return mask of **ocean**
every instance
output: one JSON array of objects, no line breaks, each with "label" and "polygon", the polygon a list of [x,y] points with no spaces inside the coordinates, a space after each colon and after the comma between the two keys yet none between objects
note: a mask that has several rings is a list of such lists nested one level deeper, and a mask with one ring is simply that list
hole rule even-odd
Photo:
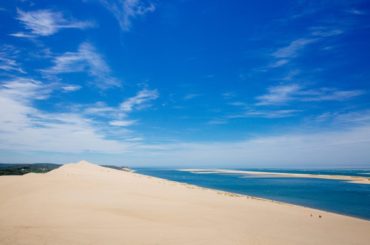
[{"label": "ocean", "polygon": [[[339,180],[307,178],[279,177],[269,177],[253,175],[216,173],[194,173],[171,169],[145,168],[138,168],[134,170],[141,174],[157,177],[174,181],[186,183],[203,187],[246,195],[278,201],[317,209],[360,218],[370,220],[370,184],[357,184]],[[263,169],[237,169],[240,170],[249,170],[269,172],[274,172],[318,174],[346,175],[370,177],[370,170],[305,170]]]}]

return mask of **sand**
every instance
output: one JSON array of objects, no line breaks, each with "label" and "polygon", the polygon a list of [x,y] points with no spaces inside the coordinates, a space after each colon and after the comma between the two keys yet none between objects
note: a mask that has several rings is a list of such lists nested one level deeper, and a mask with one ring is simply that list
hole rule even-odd
[{"label": "sand", "polygon": [[330,244],[370,244],[370,222],[363,220],[302,207],[211,190],[118,170],[110,169],[84,162],[68,164],[45,174],[29,174],[22,176],[0,176],[0,244],[173,244]]},{"label": "sand", "polygon": [[370,184],[370,176],[368,177],[356,176],[336,175],[314,174],[289,173],[277,172],[250,171],[240,170],[218,169],[178,169],[181,171],[196,173],[200,174],[205,173],[220,173],[233,174],[258,175],[266,177],[283,177],[290,178],[288,177],[295,178],[310,178],[325,179],[342,180],[353,183],[362,184]]}]

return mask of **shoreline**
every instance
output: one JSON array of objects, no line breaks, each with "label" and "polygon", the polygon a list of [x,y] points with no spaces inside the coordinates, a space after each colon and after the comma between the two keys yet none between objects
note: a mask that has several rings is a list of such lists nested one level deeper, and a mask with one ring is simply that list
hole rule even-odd
[{"label": "shoreline", "polygon": [[[245,194],[222,190],[214,188],[199,186],[194,184],[190,184],[185,182],[176,181],[163,178],[155,176],[148,175],[137,172],[131,172],[142,176],[143,176],[155,179],[157,179],[160,181],[166,181],[188,187],[190,187],[190,189],[199,189],[207,191],[212,191],[217,193],[218,194],[227,196],[232,197],[236,197],[243,198],[252,199],[260,201],[271,202],[275,204],[277,204],[296,207],[303,208],[310,210],[314,210],[318,212],[328,213],[356,219],[370,222],[370,219],[363,218],[358,216],[354,216],[342,213],[330,211],[331,210],[325,210],[297,204],[281,201],[267,198],[261,197]],[[215,173],[214,171],[210,172],[207,171],[203,172],[200,173]],[[178,170],[181,171],[187,171],[187,169],[185,170]],[[198,169],[196,170],[200,170],[202,169]],[[263,172],[258,172],[261,173]]]},{"label": "shoreline", "polygon": [[282,202],[203,187],[142,174],[110,169],[85,162],[64,165],[57,169],[44,174],[29,174],[21,176],[0,176],[0,243],[5,244],[170,244],[273,244],[279,245],[296,244],[367,244],[370,238],[370,221],[362,219]]},{"label": "shoreline", "polygon": [[239,170],[219,169],[178,169],[179,171],[183,171],[198,174],[217,173],[251,175],[255,175],[269,177],[283,177],[290,178],[288,177],[295,178],[313,178],[322,179],[341,180],[357,184],[370,184],[370,178],[360,176],[340,175],[315,174],[292,173],[276,172],[257,171],[247,170]]},{"label": "shoreline", "polygon": [[368,219],[356,216],[346,215],[348,214],[339,213],[327,210],[320,209],[302,205],[281,201],[251,195],[238,193],[229,191],[226,191],[214,188],[199,186],[194,184],[190,184],[185,182],[176,181],[163,178],[149,175],[143,174],[136,172],[131,172],[142,176],[143,176],[156,179],[160,181],[165,181],[173,183],[187,187],[191,189],[198,189],[206,191],[211,191],[216,193],[220,195],[229,196],[227,197],[243,198],[250,199],[267,202],[272,202],[270,203],[276,204],[293,207],[303,208],[308,210],[312,210],[318,212],[326,213],[330,214],[339,215],[345,217],[366,221],[370,222],[370,219]]},{"label": "shoreline", "polygon": [[[281,201],[255,196],[228,191],[226,191],[214,188],[199,186],[194,184],[190,184],[185,182],[176,181],[168,179],[155,176],[148,175],[140,173],[134,170],[130,171],[122,170],[117,170],[127,172],[138,176],[156,180],[160,183],[167,184],[164,182],[168,182],[171,184],[179,185],[185,187],[189,189],[196,189],[205,191],[209,192],[213,192],[219,195],[224,196],[238,198],[243,198],[256,200],[266,202],[270,202],[274,204],[277,204],[286,206],[302,208],[313,211],[337,215],[341,216],[370,222],[370,219],[362,218],[357,216],[353,216],[341,213],[333,212],[328,210],[324,210],[307,206]],[[46,173],[29,173],[22,176],[31,175],[42,175]],[[200,173],[216,173],[215,171],[203,171]],[[264,173],[271,173],[269,172],[259,172],[258,170],[258,175]],[[107,169],[108,167],[102,165],[98,165]],[[184,169],[179,171],[188,171]],[[224,172],[218,172],[217,169],[217,173],[223,173]],[[73,163],[66,163],[69,164],[75,164]],[[244,172],[248,172],[250,171],[242,171]],[[200,168],[196,170],[201,170]],[[251,171],[252,173],[256,171]],[[223,171],[225,170],[220,170]],[[276,173],[279,174],[281,173]]]},{"label": "shoreline", "polygon": [[[167,182],[178,185],[183,186],[190,189],[197,189],[201,190],[214,192],[220,195],[231,197],[240,198],[252,199],[260,201],[269,202],[276,204],[297,207],[324,213],[328,213],[370,222],[370,219],[350,215],[317,208],[286,202],[262,197],[222,190],[214,188],[209,187],[205,187],[178,181],[168,179],[150,175],[140,173],[133,169],[128,170],[124,169],[120,169],[117,171],[122,171],[130,173],[141,177],[145,177],[150,179],[154,179],[160,182]],[[210,170],[212,169],[177,169],[180,171],[190,172],[198,174],[215,173],[249,174],[265,176],[268,175],[286,177],[290,177],[313,178],[311,177],[301,177],[301,175],[308,176],[315,175],[313,174],[299,174],[291,173],[275,172],[253,171],[236,170],[218,169]],[[316,178],[323,179],[346,180],[351,183],[357,183],[364,184],[359,182],[349,181],[348,179],[336,178],[322,178],[322,176],[336,177],[339,175],[324,175],[318,174]],[[48,174],[46,173],[28,173],[22,176],[33,176]],[[67,163],[60,166],[68,165],[72,165],[76,163]],[[8,176],[20,177],[23,175],[9,175]],[[97,165],[101,167],[108,168],[110,167],[102,165]],[[354,176],[343,176],[346,177],[356,177]]]}]

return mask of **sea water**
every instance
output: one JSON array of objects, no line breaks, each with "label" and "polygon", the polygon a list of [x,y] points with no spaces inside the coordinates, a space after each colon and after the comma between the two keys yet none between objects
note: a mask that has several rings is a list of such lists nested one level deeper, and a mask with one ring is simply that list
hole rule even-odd
[{"label": "sea water", "polygon": [[[294,204],[332,212],[370,220],[370,184],[362,184],[352,183],[341,180],[306,178],[284,177],[270,177],[254,175],[215,173],[195,173],[170,169],[139,168],[135,169],[138,173],[166,179],[224,191],[242,194]],[[294,173],[346,175],[370,177],[370,170],[287,170],[281,169],[277,170],[265,169],[251,169],[258,171]],[[241,169],[244,170],[252,170],[250,169]]]}]

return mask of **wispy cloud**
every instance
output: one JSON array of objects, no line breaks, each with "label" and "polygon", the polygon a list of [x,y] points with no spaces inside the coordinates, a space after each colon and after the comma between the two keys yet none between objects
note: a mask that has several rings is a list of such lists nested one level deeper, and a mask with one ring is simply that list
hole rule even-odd
[{"label": "wispy cloud", "polygon": [[268,88],[268,92],[266,94],[256,97],[257,101],[256,105],[282,105],[292,101],[310,102],[319,101],[341,101],[353,98],[361,95],[365,92],[361,90],[339,90],[332,88],[307,89],[298,84],[289,84],[285,85],[281,85],[275,86]]},{"label": "wispy cloud", "polygon": [[198,143],[194,142],[157,145],[157,149],[149,150],[139,153],[147,156],[154,163],[171,166],[176,165],[196,166],[201,163],[203,167],[212,166],[229,166],[227,167],[248,166],[273,167],[298,166],[322,167],[325,166],[343,166],[350,163],[352,167],[358,165],[363,165],[367,164],[370,157],[370,126],[353,127],[333,131],[319,132],[314,132],[284,133],[267,136],[261,136],[234,142],[204,142]]},{"label": "wispy cloud", "polygon": [[268,67],[275,68],[280,67],[285,65],[285,64],[289,63],[289,59],[279,59],[274,62],[275,63],[270,64],[270,66]]},{"label": "wispy cloud", "polygon": [[112,120],[114,121],[110,121],[109,124],[113,126],[124,127],[130,126],[136,123],[136,121],[134,120]]},{"label": "wispy cloud", "polygon": [[119,153],[123,152],[127,149],[128,143],[108,139],[101,133],[101,129],[89,119],[84,117],[79,113],[66,113],[46,112],[35,108],[34,104],[35,100],[47,100],[53,91],[51,87],[35,80],[24,78],[17,78],[15,79],[1,83],[0,90],[0,129],[0,149],[17,150],[24,150],[58,152],[82,152],[86,151],[99,152]]},{"label": "wispy cloud", "polygon": [[301,38],[291,42],[288,46],[280,48],[273,53],[272,55],[277,58],[291,58],[296,56],[298,52],[299,51],[309,44],[314,42],[315,40],[316,39]]},{"label": "wispy cloud", "polygon": [[[106,138],[99,128],[89,119],[78,113],[66,113],[46,112],[36,109],[32,103],[36,100],[44,100],[50,97],[53,91],[47,86],[39,81],[19,78],[1,83],[0,92],[0,150],[30,151],[51,152],[70,154],[114,153],[113,158],[119,156],[125,156],[126,161],[134,161],[138,164],[146,164],[149,159],[151,163],[171,166],[183,164],[187,166],[207,163],[211,166],[226,165],[231,162],[233,166],[257,166],[293,166],[319,166],[335,164],[336,166],[347,163],[356,164],[366,163],[369,158],[370,136],[370,129],[369,124],[327,132],[305,133],[288,133],[266,136],[262,136],[231,142],[224,141],[208,142],[184,142],[153,144],[146,144],[140,143],[140,138],[129,136],[125,139],[115,140]],[[124,123],[112,121],[111,124],[121,125]],[[154,97],[153,93],[145,92],[153,95],[144,97],[148,99]],[[136,105],[133,99],[127,99],[131,104]],[[132,111],[135,106],[130,106],[128,111]],[[347,115],[347,119],[354,115]]]},{"label": "wispy cloud", "polygon": [[287,64],[293,59],[297,57],[298,55],[306,46],[315,42],[319,39],[317,38],[313,38],[309,37],[311,38],[300,38],[292,41],[286,46],[279,48],[276,50],[271,54],[274,59],[274,61],[267,67],[272,68],[276,68],[281,67]]},{"label": "wispy cloud", "polygon": [[319,26],[315,27],[312,27],[311,30],[311,35],[313,36],[322,38],[336,36],[344,33],[344,31],[342,29],[329,27],[323,26]]},{"label": "wispy cloud", "polygon": [[64,90],[66,92],[72,92],[80,90],[82,87],[78,85],[65,85],[61,87],[63,91]]},{"label": "wispy cloud", "polygon": [[262,118],[265,119],[278,119],[291,117],[295,116],[300,112],[302,111],[293,109],[277,110],[262,110],[246,108],[245,110],[239,113],[233,114],[232,114],[217,118],[208,121],[208,124],[213,125],[219,125],[228,124],[231,120],[238,119]]},{"label": "wispy cloud", "polygon": [[14,47],[10,46],[3,46],[0,50],[0,70],[8,72],[14,72],[25,73],[25,72],[19,63],[17,62],[16,57],[16,52]]},{"label": "wispy cloud", "polygon": [[271,119],[282,118],[291,117],[295,115],[299,112],[299,110],[295,110],[291,109],[292,110],[247,110],[240,114],[227,116],[231,119],[238,118],[262,118]]},{"label": "wispy cloud", "polygon": [[111,117],[115,116],[117,109],[109,106],[105,103],[101,101],[96,102],[96,103],[88,105],[73,105],[72,108],[74,108],[74,111],[87,115],[102,117]]},{"label": "wispy cloud", "polygon": [[132,111],[135,109],[141,109],[146,108],[150,105],[149,102],[154,100],[158,98],[159,95],[157,90],[152,90],[144,89],[140,91],[139,90],[138,94],[124,101],[120,104],[120,108],[123,112],[127,113]]},{"label": "wispy cloud", "polygon": [[326,112],[319,115],[314,118],[315,123],[316,122],[320,122],[336,124],[342,125],[344,124],[349,125],[347,124],[356,125],[366,125],[370,124],[370,110],[358,110],[360,111],[342,112],[344,111],[336,112]]},{"label": "wispy cloud", "polygon": [[292,96],[298,92],[301,88],[299,85],[295,84],[289,84],[287,85],[282,85],[271,87],[268,89],[268,93],[257,97],[258,102],[257,105],[265,105],[278,104],[282,104],[292,100]]},{"label": "wispy cloud", "polygon": [[67,52],[59,56],[56,56],[53,61],[54,66],[43,70],[44,74],[57,74],[79,72],[86,72],[92,77],[96,78],[96,84],[98,87],[105,88],[117,86],[120,86],[120,81],[111,76],[111,71],[109,67],[103,58],[90,43],[82,43],[79,48],[77,52]]},{"label": "wispy cloud", "polygon": [[276,68],[281,67],[291,62],[294,58],[298,57],[305,48],[310,45],[318,42],[324,39],[324,38],[328,38],[336,36],[345,33],[341,28],[329,26],[316,26],[310,28],[310,34],[305,37],[296,39],[292,41],[286,46],[281,47],[271,53],[274,60],[269,66],[271,68]]},{"label": "wispy cloud", "polygon": [[26,38],[40,36],[49,36],[54,34],[63,29],[84,29],[89,28],[94,26],[93,22],[83,21],[79,21],[71,19],[66,19],[61,12],[58,12],[48,9],[32,11],[28,11],[28,12],[17,9],[17,18],[24,26],[27,32],[20,32],[11,34],[12,36],[19,37],[24,37]]},{"label": "wispy cloud", "polygon": [[115,106],[109,106],[102,102],[98,102],[94,104],[90,105],[74,105],[74,112],[82,114],[91,117],[95,118],[97,117],[102,118],[106,121],[108,121],[109,125],[119,127],[127,127],[136,124],[139,120],[134,119],[130,119],[130,113],[148,108],[151,106],[151,102],[155,100],[160,96],[157,90],[141,89],[136,95],[123,100],[119,105]]},{"label": "wispy cloud", "polygon": [[1,90],[1,95],[5,98],[9,98],[16,99],[23,102],[27,101],[36,100],[43,100],[48,98],[51,92],[51,86],[42,86],[42,83],[38,81],[33,79],[23,78],[17,78],[10,81],[1,84],[0,88]]},{"label": "wispy cloud", "polygon": [[101,0],[101,3],[112,13],[119,23],[120,26],[123,31],[129,31],[132,25],[132,20],[138,17],[146,15],[147,13],[154,12],[156,8],[154,4],[149,2],[145,2],[141,0]]}]

